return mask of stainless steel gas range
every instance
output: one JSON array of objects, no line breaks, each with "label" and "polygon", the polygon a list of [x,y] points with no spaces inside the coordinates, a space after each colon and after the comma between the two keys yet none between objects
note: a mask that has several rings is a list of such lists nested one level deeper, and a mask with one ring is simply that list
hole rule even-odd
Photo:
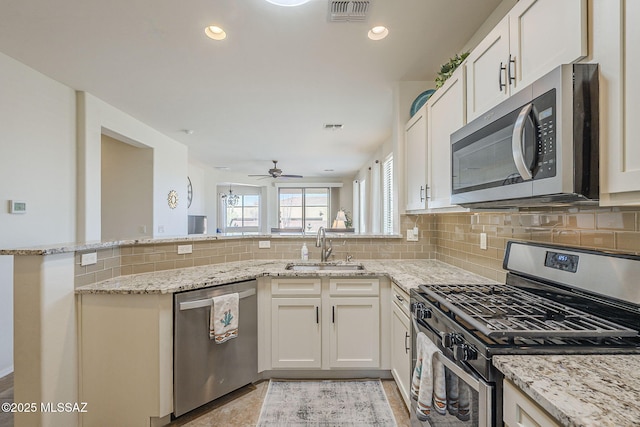
[{"label": "stainless steel gas range", "polygon": [[[424,354],[431,354],[433,366],[427,365],[435,382],[441,381],[441,396],[437,396],[438,384],[432,384],[435,401],[426,402],[423,395],[418,406],[417,390],[413,393],[411,413],[412,426],[502,426],[502,375],[492,364],[493,355],[534,354],[607,354],[640,353],[640,257],[584,250],[573,248],[512,241],[507,244],[503,266],[508,272],[505,284],[424,285],[411,291],[413,352],[412,367],[414,385],[421,385],[416,379],[421,370]],[[426,336],[433,353],[421,354]],[[431,404],[432,410],[425,417],[424,406]],[[442,379],[437,378],[439,370],[445,374]]]}]

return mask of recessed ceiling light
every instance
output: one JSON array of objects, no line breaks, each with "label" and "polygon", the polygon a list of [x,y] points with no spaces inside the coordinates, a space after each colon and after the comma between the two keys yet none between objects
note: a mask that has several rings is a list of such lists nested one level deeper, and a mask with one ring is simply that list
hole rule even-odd
[{"label": "recessed ceiling light", "polygon": [[368,31],[368,37],[372,40],[379,40],[383,39],[388,36],[389,32],[387,28],[383,26],[377,26]]},{"label": "recessed ceiling light", "polygon": [[335,170],[333,169],[326,169],[323,171],[328,172],[332,172]]},{"label": "recessed ceiling light", "polygon": [[221,28],[217,26],[209,26],[205,28],[205,34],[210,38],[216,40],[222,40],[226,38],[226,32]]},{"label": "recessed ceiling light", "polygon": [[293,6],[298,6],[306,3],[310,1],[311,0],[266,0],[266,1],[275,5],[282,6],[286,6],[288,7]]},{"label": "recessed ceiling light", "polygon": [[230,170],[230,167],[224,166],[214,166],[214,169],[218,170],[222,170],[222,171],[226,170]]}]

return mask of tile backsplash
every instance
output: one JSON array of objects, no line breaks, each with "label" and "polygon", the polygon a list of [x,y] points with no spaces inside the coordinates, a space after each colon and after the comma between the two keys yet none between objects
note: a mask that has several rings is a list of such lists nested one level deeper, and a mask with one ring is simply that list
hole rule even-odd
[{"label": "tile backsplash", "polygon": [[[401,238],[357,238],[346,236],[332,236],[333,260],[343,260],[350,254],[355,262],[360,259],[437,259],[498,281],[504,281],[505,273],[501,267],[507,240],[516,240],[541,242],[580,247],[640,254],[640,208],[550,208],[546,209],[522,209],[518,211],[499,211],[402,215],[400,221]],[[319,249],[314,247],[316,237],[302,238],[247,238],[192,241],[193,250],[191,254],[177,254],[177,246],[183,242],[128,246],[98,251],[98,263],[92,266],[80,267],[81,252],[76,254],[76,287],[123,275],[160,271],[178,268],[254,259],[299,259],[303,241],[308,245],[310,260],[319,260]],[[419,228],[419,241],[413,242],[406,241],[406,229]],[[480,249],[480,233],[486,233],[488,238],[487,250]],[[259,249],[260,240],[270,240],[270,249]]]},{"label": "tile backsplash", "polygon": [[[511,212],[453,213],[435,215],[436,258],[443,261],[495,280],[504,281],[505,273],[502,269],[502,261],[507,240],[516,240],[546,243],[635,254],[640,254],[640,208],[551,208],[549,209],[523,209]],[[487,234],[488,244],[487,250],[480,249],[480,236],[483,232]]]}]

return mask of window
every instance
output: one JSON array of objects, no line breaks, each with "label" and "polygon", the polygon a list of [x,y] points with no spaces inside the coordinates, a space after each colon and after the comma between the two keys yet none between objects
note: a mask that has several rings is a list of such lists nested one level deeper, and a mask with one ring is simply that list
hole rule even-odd
[{"label": "window", "polygon": [[[223,201],[224,228],[225,232],[256,232],[260,231],[261,194],[237,194],[238,198],[237,203],[232,206],[227,205],[225,201]],[[238,193],[243,192],[241,189]]]},{"label": "window", "polygon": [[330,188],[280,188],[278,201],[280,229],[303,230],[309,232],[316,232],[321,226],[328,227],[329,221],[329,212]]},{"label": "window", "polygon": [[383,232],[390,235],[393,231],[394,216],[393,183],[393,156],[391,153],[385,160],[383,164]]}]

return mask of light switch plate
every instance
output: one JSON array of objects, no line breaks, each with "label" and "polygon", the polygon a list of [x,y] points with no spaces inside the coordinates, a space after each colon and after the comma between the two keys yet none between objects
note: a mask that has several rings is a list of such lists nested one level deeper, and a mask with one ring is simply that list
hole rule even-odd
[{"label": "light switch plate", "polygon": [[269,249],[270,247],[270,241],[268,240],[266,241],[259,241],[259,249]]},{"label": "light switch plate", "polygon": [[97,252],[93,252],[91,253],[86,253],[81,255],[81,266],[93,265],[97,263]]},{"label": "light switch plate", "polygon": [[192,249],[193,249],[192,245],[178,245],[177,250],[178,254],[188,254],[192,253]]}]

